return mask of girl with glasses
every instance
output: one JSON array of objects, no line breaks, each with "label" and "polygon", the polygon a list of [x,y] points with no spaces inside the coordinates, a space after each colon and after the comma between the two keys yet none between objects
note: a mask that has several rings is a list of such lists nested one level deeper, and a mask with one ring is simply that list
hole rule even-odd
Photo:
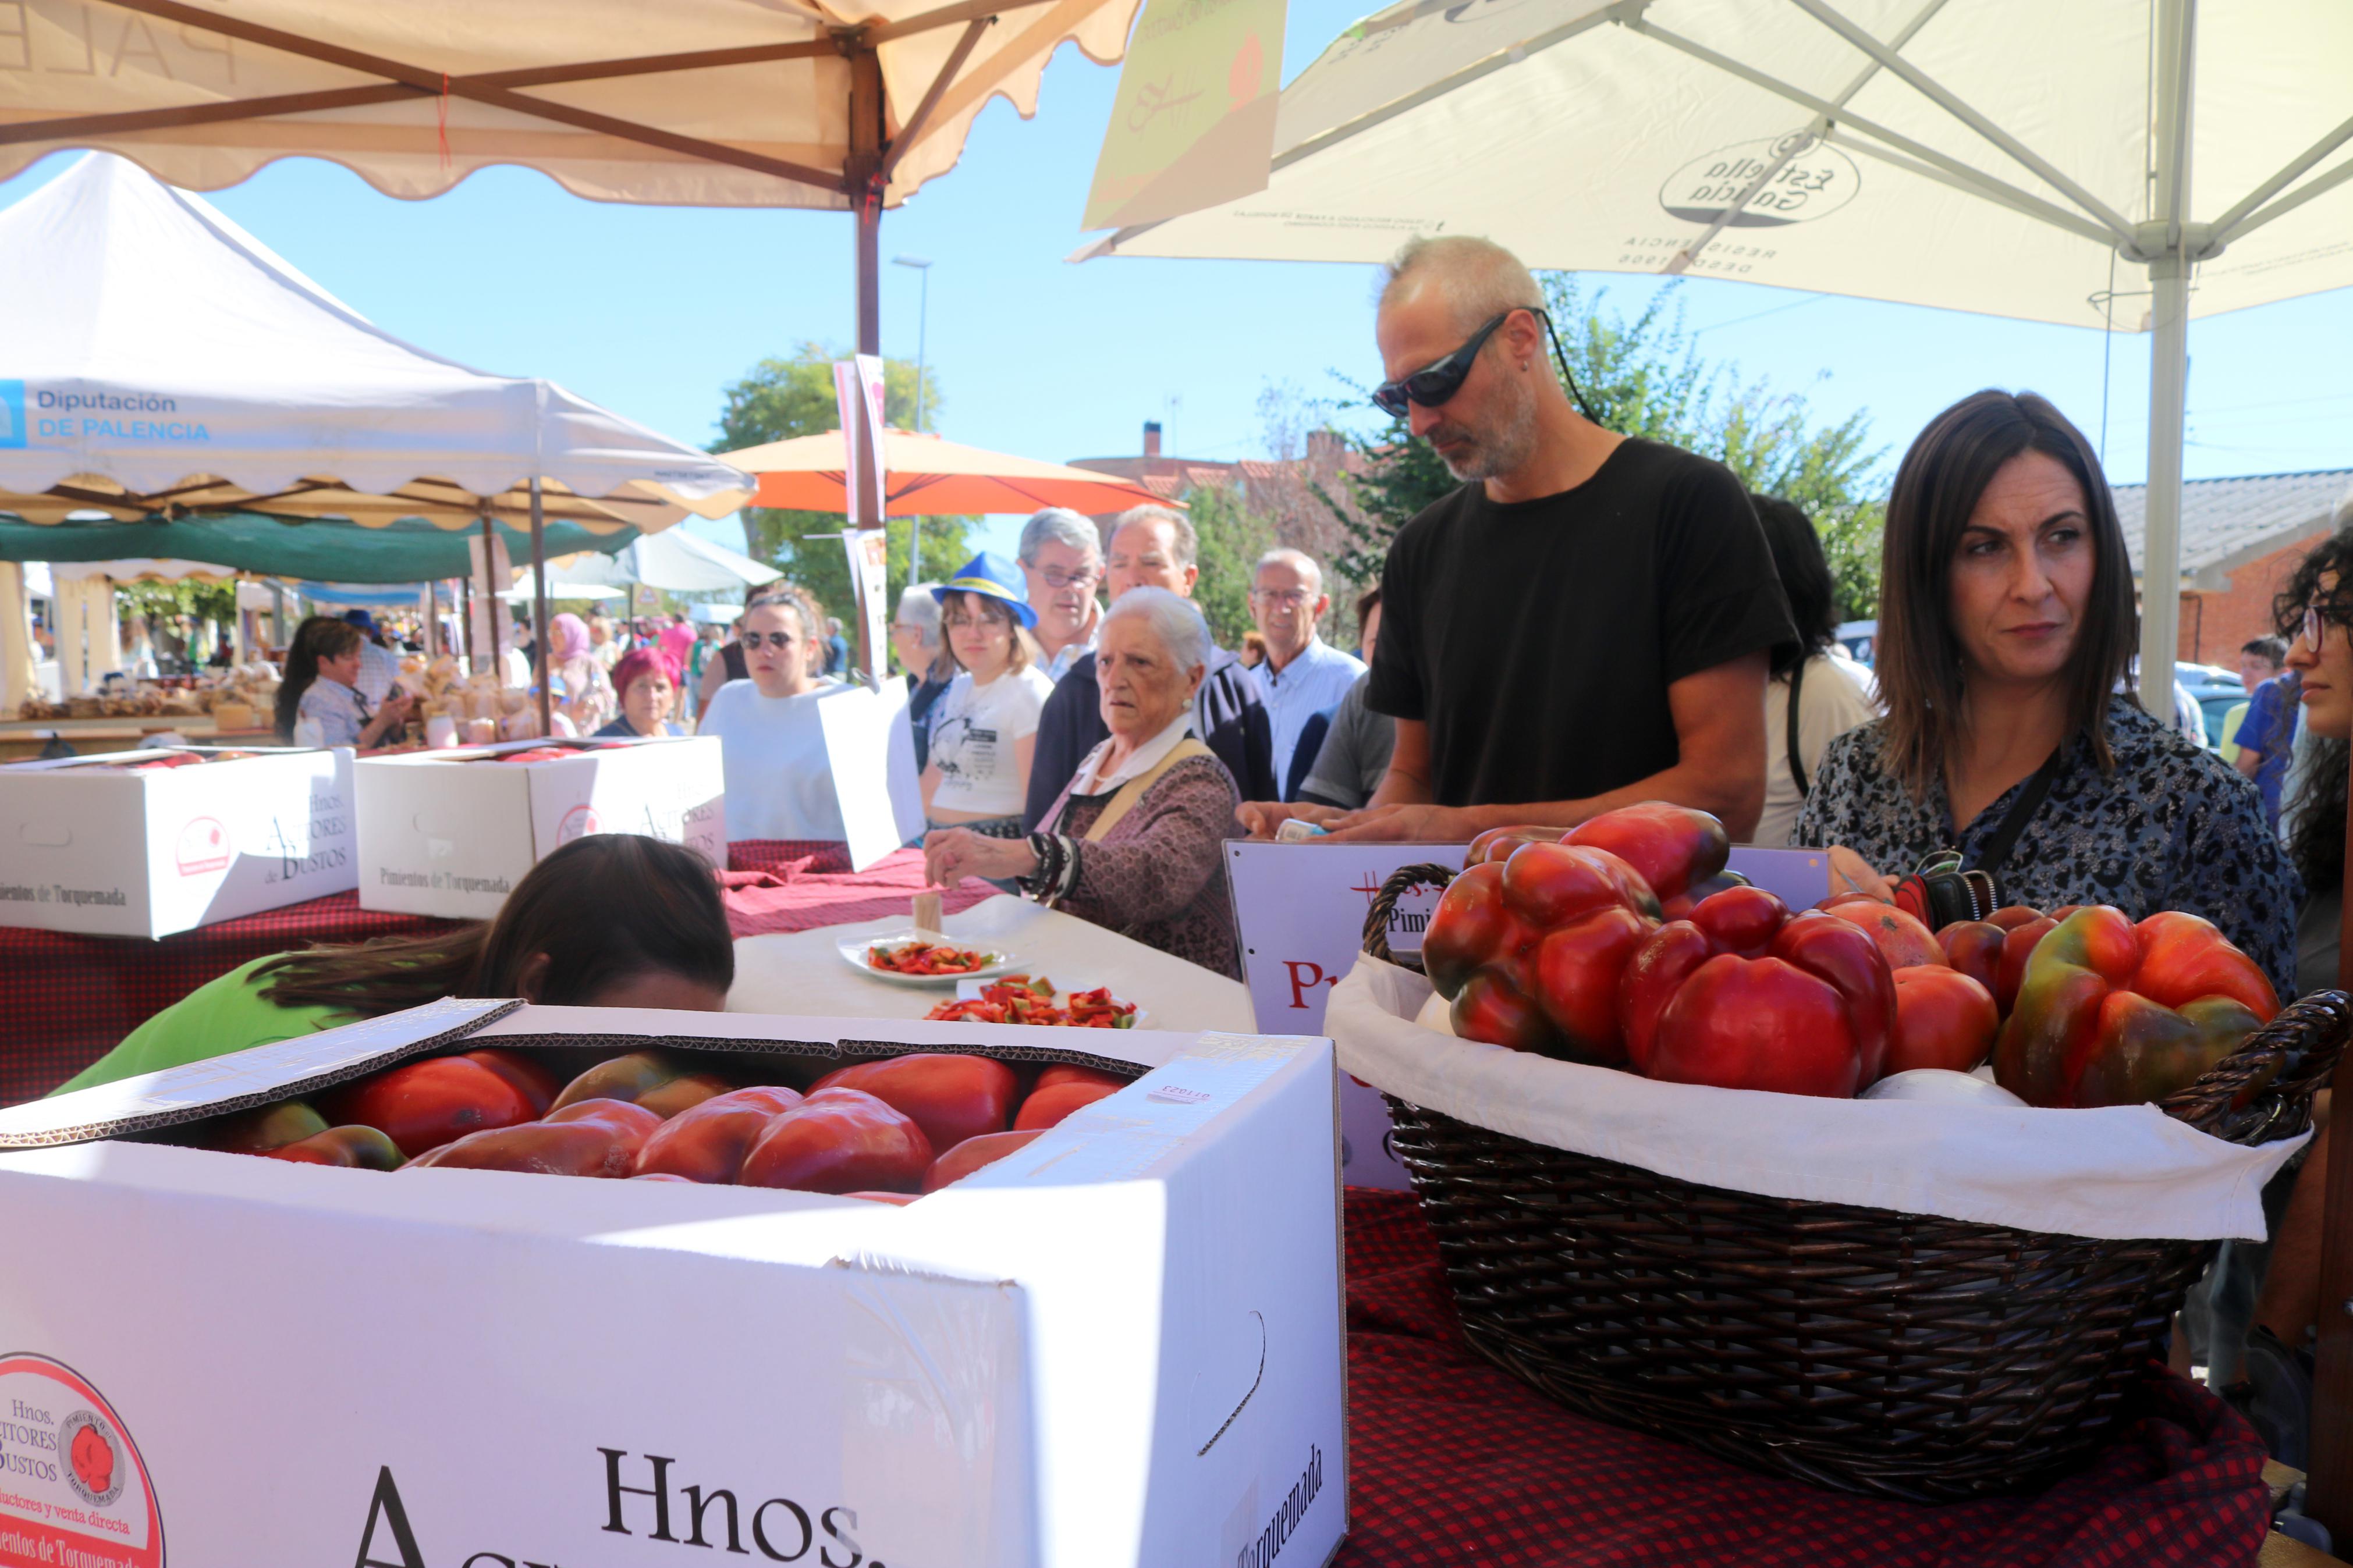
[{"label": "girl with glasses", "polygon": [[959,826],[993,838],[1019,838],[1039,714],[1053,686],[1039,668],[1029,632],[1036,615],[1020,592],[1020,572],[1010,563],[985,552],[934,591],[946,647],[957,672],[931,710],[927,762],[921,779],[928,828]]}]

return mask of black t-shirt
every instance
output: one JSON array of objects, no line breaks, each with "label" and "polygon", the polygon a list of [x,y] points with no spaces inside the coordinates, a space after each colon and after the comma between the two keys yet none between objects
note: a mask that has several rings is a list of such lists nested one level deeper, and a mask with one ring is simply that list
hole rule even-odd
[{"label": "black t-shirt", "polygon": [[1434,801],[1448,806],[1588,798],[1673,766],[1680,753],[1666,689],[1675,680],[1796,638],[1765,538],[1742,485],[1721,465],[1657,442],[1624,440],[1582,486],[1537,500],[1499,506],[1474,482],[1427,508],[1397,534],[1383,575],[1383,620],[1366,698],[1372,710],[1429,725]]}]

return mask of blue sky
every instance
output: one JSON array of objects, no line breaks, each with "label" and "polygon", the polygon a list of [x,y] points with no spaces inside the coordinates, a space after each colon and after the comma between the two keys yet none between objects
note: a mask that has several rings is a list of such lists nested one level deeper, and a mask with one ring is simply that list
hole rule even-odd
[{"label": "blue sky", "polygon": [[[1136,451],[1143,420],[1163,419],[1171,452],[1218,459],[1261,454],[1260,393],[1275,383],[1327,396],[1334,371],[1370,378],[1373,269],[1324,265],[1122,259],[1067,265],[1117,76],[1065,48],[1047,72],[1037,119],[1025,122],[999,100],[978,118],[960,165],[884,218],[883,252],[933,259],[925,349],[945,395],[938,428],[966,443],[1057,460]],[[845,347],[852,324],[850,222],[844,214],[620,206],[583,201],[524,170],[490,170],[432,202],[395,202],[331,164],[290,160],[208,199],[356,310],[423,346],[494,372],[543,376],[697,446],[712,438],[722,387],[763,356],[809,339]],[[2145,472],[2148,340],[1697,279],[1681,296],[1704,352],[1809,397],[1825,418],[1867,408],[1877,442],[1895,450],[1951,399],[1988,384],[2043,391],[2098,438],[2106,384],[2107,467],[2119,481]],[[2341,348],[2353,341],[2353,289],[2197,322],[2191,332],[2190,477],[2353,466],[2353,389]],[[1361,12],[1364,0],[1292,0],[1286,79]],[[912,359],[918,344],[918,275],[885,265],[883,348]],[[1649,279],[1596,274],[1613,303],[1632,307],[1659,284]],[[63,165],[58,157],[0,186],[0,206],[19,199]]]}]

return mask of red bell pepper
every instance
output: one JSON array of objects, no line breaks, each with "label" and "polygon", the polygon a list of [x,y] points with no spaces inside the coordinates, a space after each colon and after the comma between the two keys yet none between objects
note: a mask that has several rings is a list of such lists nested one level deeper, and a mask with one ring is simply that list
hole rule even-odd
[{"label": "red bell pepper", "polygon": [[1630,865],[1659,901],[1674,899],[1721,873],[1729,858],[1730,840],[1720,821],[1707,813],[1665,802],[1647,802],[1605,813],[1567,831],[1531,824],[1491,829],[1476,837],[1466,854],[1465,866],[1508,859],[1523,843],[1561,843],[1607,851]]},{"label": "red bell pepper", "polygon": [[2183,1089],[2235,1050],[2279,1009],[2275,992],[2260,967],[2207,921],[2179,911],[2159,912],[2136,923],[2114,907],[2090,905],[2063,919],[2036,943],[1994,1056],[1997,1081],[2034,1106],[2086,1107],[2147,1102]]},{"label": "red bell pepper", "polygon": [[1620,972],[1652,926],[1657,903],[1645,881],[1626,863],[1606,851],[1556,843],[1519,844],[1505,860],[1473,863],[1445,890],[1424,936],[1423,962],[1433,984],[1453,1003],[1452,1024],[1458,1036],[1565,1058],[1613,1066],[1625,1058],[1616,1005]]},{"label": "red bell pepper", "polygon": [[1629,963],[1620,984],[1620,1014],[1630,1060],[1637,1071],[1664,1080],[1848,1098],[1881,1075],[1896,1019],[1896,990],[1884,959],[1864,931],[1831,914],[1810,910],[1791,918],[1778,900],[1757,889],[1735,888],[1703,900],[1688,921],[1668,922],[1651,936]]}]

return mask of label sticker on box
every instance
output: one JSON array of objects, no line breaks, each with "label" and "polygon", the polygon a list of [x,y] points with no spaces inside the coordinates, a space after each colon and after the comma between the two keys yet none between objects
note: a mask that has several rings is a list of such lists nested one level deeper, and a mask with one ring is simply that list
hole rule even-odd
[{"label": "label sticker on box", "polygon": [[151,1479],[124,1425],[111,1405],[87,1381],[61,1363],[30,1352],[0,1353],[0,1568],[58,1568],[59,1564],[100,1563],[126,1568],[163,1568],[163,1529]]}]

